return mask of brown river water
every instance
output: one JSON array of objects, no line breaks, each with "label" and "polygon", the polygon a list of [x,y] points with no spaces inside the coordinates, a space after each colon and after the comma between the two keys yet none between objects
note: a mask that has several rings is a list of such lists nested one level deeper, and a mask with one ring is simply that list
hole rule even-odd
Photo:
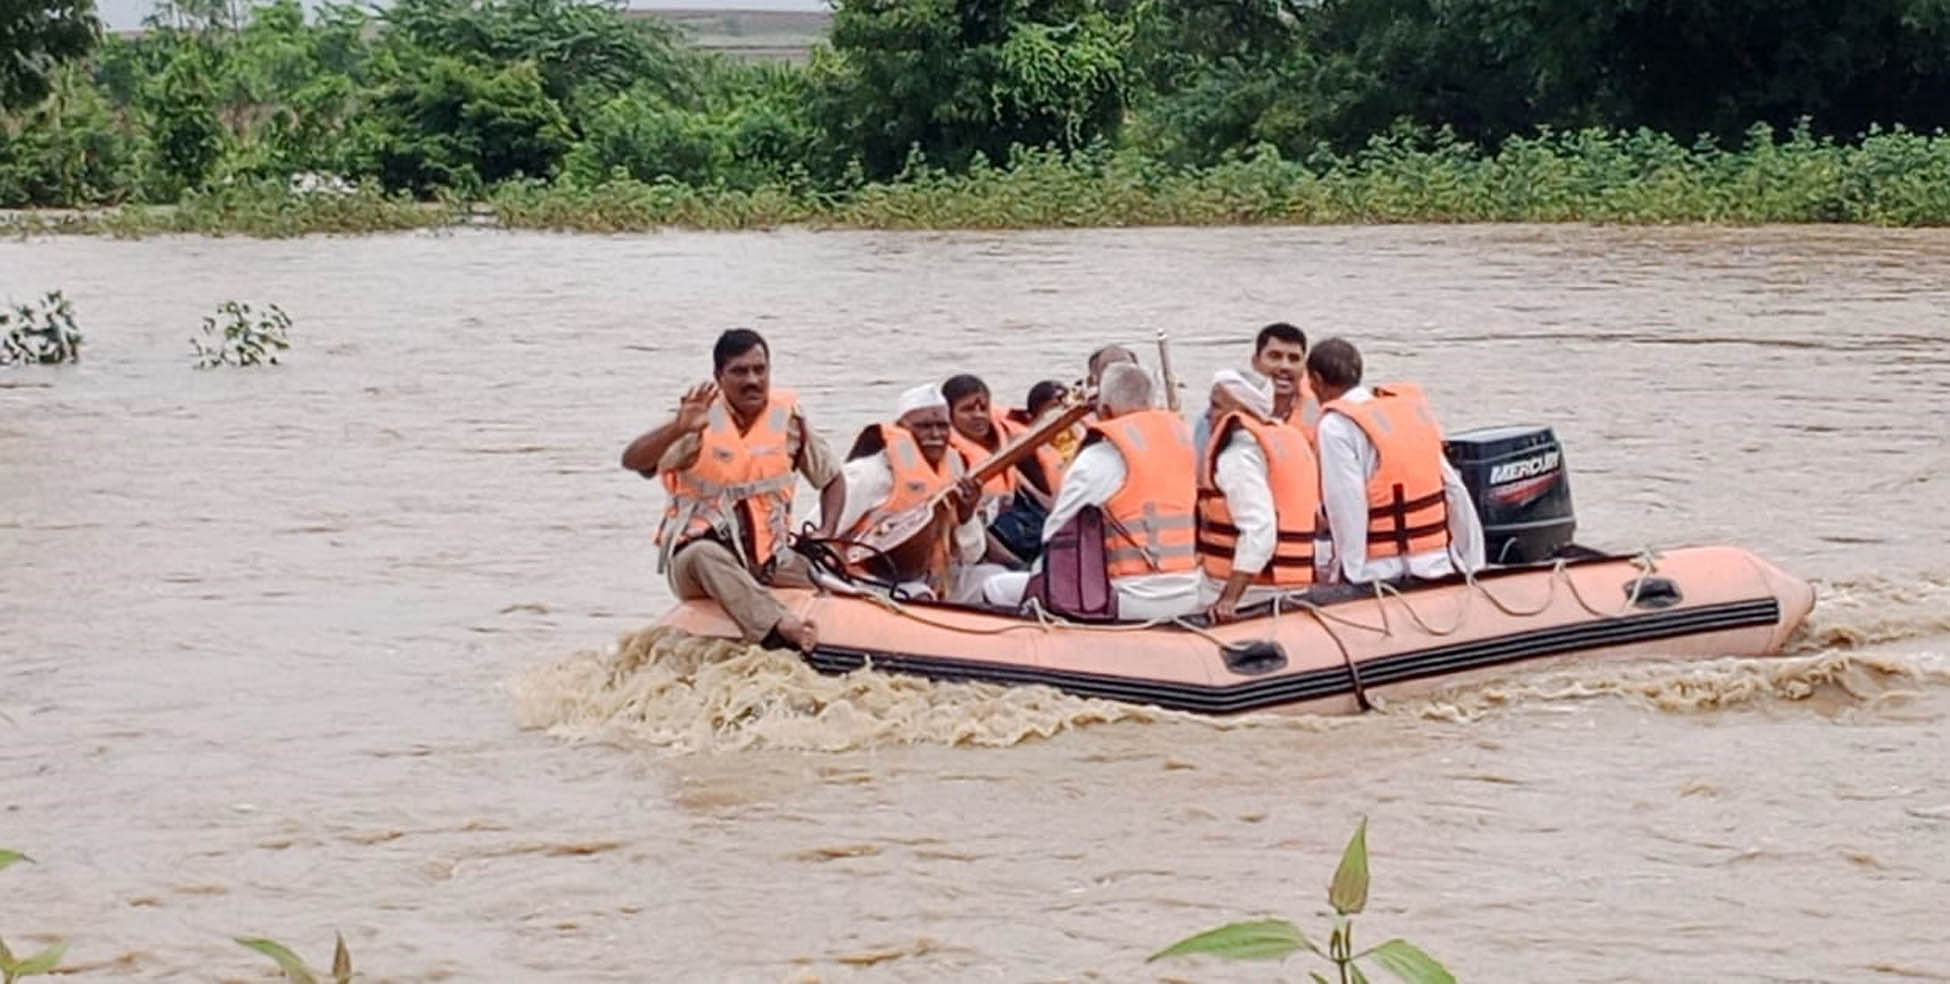
[{"label": "brown river water", "polygon": [[[38,859],[0,873],[0,932],[18,951],[61,936],[74,980],[267,980],[270,965],[228,938],[269,934],[324,964],[339,929],[368,979],[408,981],[1256,981],[1304,978],[1303,966],[1142,961],[1161,944],[1227,919],[1277,912],[1323,927],[1324,884],[1357,817],[1370,817],[1375,889],[1360,937],[1408,936],[1471,981],[1950,981],[1950,233],[1822,228],[1391,227],[932,234],[807,232],[586,237],[475,232],[291,241],[63,239],[0,243],[0,292],[18,300],[58,287],[74,301],[89,343],[77,368],[0,370],[0,842]],[[1372,376],[1420,379],[1450,427],[1547,421],[1566,443],[1584,542],[1608,548],[1732,540],[1820,583],[1812,628],[1776,661],[1556,663],[1356,719],[1263,716],[1214,722],[1026,690],[812,674],[787,657],[638,635],[669,601],[647,545],[661,493],[615,465],[621,444],[665,414],[723,327],[757,326],[828,439],[842,441],[914,382],[974,369],[1011,397],[1042,376],[1074,379],[1089,348],[1169,329],[1186,379],[1244,360],[1253,328],[1277,317],[1363,344]],[[282,304],[297,324],[286,366],[195,372],[187,336],[227,298]]]}]

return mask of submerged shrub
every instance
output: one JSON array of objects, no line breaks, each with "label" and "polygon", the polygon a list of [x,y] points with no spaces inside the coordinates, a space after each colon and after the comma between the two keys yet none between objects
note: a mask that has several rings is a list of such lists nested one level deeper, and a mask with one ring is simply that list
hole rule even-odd
[{"label": "submerged shrub", "polygon": [[278,353],[289,348],[288,331],[291,325],[289,317],[275,303],[262,313],[255,313],[249,305],[232,300],[220,305],[216,315],[204,318],[200,335],[190,338],[197,356],[197,368],[210,368],[222,365],[251,366],[267,363],[278,364]]},{"label": "submerged shrub", "polygon": [[78,361],[83,336],[75,324],[71,304],[59,291],[51,291],[39,302],[17,305],[10,310],[0,310],[0,365],[34,364],[47,365]]}]

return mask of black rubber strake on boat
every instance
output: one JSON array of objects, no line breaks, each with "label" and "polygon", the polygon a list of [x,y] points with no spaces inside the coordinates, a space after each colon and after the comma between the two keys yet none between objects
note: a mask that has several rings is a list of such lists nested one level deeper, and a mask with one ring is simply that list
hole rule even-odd
[{"label": "black rubber strake on boat", "polygon": [[1363,701],[1363,689],[1577,651],[1754,626],[1778,624],[1782,612],[1777,598],[1763,597],[1743,601],[1641,613],[1460,642],[1369,659],[1356,670],[1347,665],[1287,674],[1268,673],[1257,679],[1219,686],[1064,670],[951,657],[908,654],[822,644],[804,656],[811,665],[824,672],[851,672],[870,659],[876,669],[946,679],[1049,685],[1071,693],[1206,713],[1234,713],[1349,694]]}]

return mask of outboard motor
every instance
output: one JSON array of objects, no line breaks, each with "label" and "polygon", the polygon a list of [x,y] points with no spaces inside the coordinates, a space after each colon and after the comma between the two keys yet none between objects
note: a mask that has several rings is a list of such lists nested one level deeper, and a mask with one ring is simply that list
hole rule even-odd
[{"label": "outboard motor", "polygon": [[1550,559],[1572,543],[1576,524],[1561,445],[1549,427],[1505,426],[1472,430],[1451,435],[1445,442],[1445,454],[1463,479],[1481,519],[1486,538],[1486,560],[1492,564],[1528,563]]}]

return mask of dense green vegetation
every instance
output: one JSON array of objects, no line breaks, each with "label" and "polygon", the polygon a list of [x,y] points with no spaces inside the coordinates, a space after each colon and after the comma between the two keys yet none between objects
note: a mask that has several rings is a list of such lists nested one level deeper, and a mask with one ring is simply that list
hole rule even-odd
[{"label": "dense green vegetation", "polygon": [[287,233],[412,227],[469,220],[483,201],[501,225],[628,230],[664,224],[739,227],[795,222],[895,227],[1267,222],[1531,220],[1950,223],[1950,139],[1937,133],[1950,109],[1950,8],[1937,0],[1524,0],[840,0],[829,42],[804,66],[734,62],[689,49],[668,29],[582,0],[398,0],[385,10],[329,5],[308,21],[293,0],[243,10],[224,0],[181,0],[160,9],[143,36],[75,44],[86,0],[40,0],[41,15],[0,21],[0,85],[0,206],[174,205],[13,223],[132,234],[155,231]]}]

